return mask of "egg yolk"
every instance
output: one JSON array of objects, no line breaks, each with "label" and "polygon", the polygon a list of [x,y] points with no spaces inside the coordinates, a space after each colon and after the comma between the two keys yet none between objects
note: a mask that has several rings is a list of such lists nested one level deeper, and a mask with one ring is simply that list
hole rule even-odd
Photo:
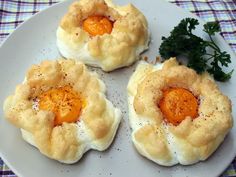
[{"label": "egg yolk", "polygon": [[95,15],[97,16],[91,16],[87,18],[83,21],[83,29],[91,35],[91,36],[102,35],[106,33],[110,34],[112,30],[113,26],[113,22],[108,19],[107,17],[103,16]]},{"label": "egg yolk", "polygon": [[185,116],[189,116],[193,119],[197,117],[198,113],[198,101],[196,97],[189,91],[183,88],[170,88],[163,91],[163,98],[159,101],[159,106],[167,122],[171,123],[176,126],[177,125],[187,117]]},{"label": "egg yolk", "polygon": [[43,110],[52,111],[55,115],[54,124],[55,126],[60,125],[64,122],[70,123],[78,121],[83,105],[82,106],[83,103],[79,94],[72,89],[72,87],[68,86],[63,86],[65,87],[54,88],[47,91],[43,93],[38,97],[39,101],[39,109]]}]

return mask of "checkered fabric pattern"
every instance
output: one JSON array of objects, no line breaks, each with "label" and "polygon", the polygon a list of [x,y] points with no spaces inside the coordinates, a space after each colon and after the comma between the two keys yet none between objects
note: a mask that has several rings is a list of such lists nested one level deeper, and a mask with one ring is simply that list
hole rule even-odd
[{"label": "checkered fabric pattern", "polygon": [[10,0],[0,0],[0,43],[6,38],[8,34],[12,32],[18,25],[29,18],[34,14],[37,12],[42,10],[55,3],[59,1],[59,0]]},{"label": "checkered fabric pattern", "polygon": [[228,43],[234,51],[235,53],[236,51],[236,0],[178,0],[180,1],[172,0],[168,0],[171,2],[195,14],[202,19],[207,22],[216,21],[218,21],[221,27],[221,33],[220,33],[222,36]]},{"label": "checkered fabric pattern", "polygon": [[16,176],[4,163],[0,157],[0,177],[7,177],[5,176],[11,177],[15,177]]},{"label": "checkered fabric pattern", "polygon": [[[221,28],[221,34],[235,52],[236,52],[236,0],[182,0],[178,1],[174,0],[167,0],[195,14],[207,22],[210,21],[219,21]],[[21,23],[29,18],[38,11],[42,10],[55,3],[63,0],[0,0],[0,43]],[[236,176],[236,157],[234,160],[226,170],[220,177],[231,177]],[[11,177],[15,176],[13,172],[8,168],[0,158],[0,177],[7,176]]]}]

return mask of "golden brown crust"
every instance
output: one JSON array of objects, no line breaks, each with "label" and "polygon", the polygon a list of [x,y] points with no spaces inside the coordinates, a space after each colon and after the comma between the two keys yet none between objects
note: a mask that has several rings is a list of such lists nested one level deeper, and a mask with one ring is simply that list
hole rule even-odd
[{"label": "golden brown crust", "polygon": [[[161,70],[157,70],[152,66],[147,64],[140,66],[132,77],[128,86],[129,95],[134,97],[133,105],[136,115],[136,121],[141,121],[138,119],[148,119],[152,122],[151,125],[156,126],[165,125],[165,129],[166,135],[161,138],[159,136],[159,141],[167,141],[177,149],[177,156],[173,156],[169,162],[170,163],[160,162],[164,165],[172,165],[177,163],[188,164],[194,163],[200,160],[204,160],[211,155],[223,140],[225,136],[231,128],[233,124],[231,103],[229,98],[221,93],[215,82],[210,77],[208,74],[199,75],[191,69],[177,63],[174,57],[165,62]],[[165,122],[161,111],[157,105],[162,97],[162,90],[169,87],[178,87],[185,88],[191,91],[195,96],[199,98],[199,102],[198,117],[192,120],[192,118],[188,117],[177,126],[172,125]],[[151,159],[156,162],[161,159],[156,156],[151,155],[152,152],[147,148],[145,148]],[[145,146],[151,142],[144,141],[140,141],[136,138],[137,144]],[[170,145],[167,150],[173,153]],[[140,131],[134,131],[134,136]],[[160,153],[166,149],[166,147],[161,149]],[[174,162],[176,157],[178,162]],[[146,73],[142,72],[146,69]],[[135,86],[135,82],[139,81]]]},{"label": "golden brown crust", "polygon": [[[98,79],[96,74],[90,72],[86,69],[85,65],[80,62],[76,62],[73,60],[62,60],[55,61],[45,61],[38,65],[33,65],[28,71],[26,79],[23,84],[18,85],[15,91],[14,95],[9,96],[4,103],[4,108],[5,116],[15,125],[23,129],[32,134],[36,145],[41,152],[51,158],[65,162],[75,162],[86,151],[85,147],[78,132],[79,127],[78,127],[77,123],[64,123],[60,126],[53,127],[54,113],[49,111],[45,111],[34,108],[36,97],[49,89],[68,85],[72,86],[74,90],[80,93],[86,104],[80,116],[80,122],[83,121],[92,141],[100,141],[100,147],[97,149],[104,150],[112,139],[119,123],[120,116],[115,115],[113,107],[109,106],[110,102],[107,101],[104,94],[105,90],[104,84]],[[112,109],[109,113],[106,109]]]},{"label": "golden brown crust", "polygon": [[[118,6],[114,5],[111,1],[107,0],[82,0],[73,3],[70,7],[66,15],[62,19],[60,25],[57,32],[58,44],[59,49],[65,57],[69,57],[69,55],[76,55],[84,46],[86,43],[88,46],[88,51],[89,55],[99,64],[102,69],[106,71],[110,71],[120,67],[127,66],[133,63],[137,58],[140,53],[148,47],[149,36],[147,26],[147,22],[144,16],[140,11],[130,4],[126,6]],[[89,34],[82,29],[81,25],[84,19],[92,15],[103,15],[109,17],[115,21],[113,27],[111,34],[100,35],[90,38]],[[63,48],[68,48],[69,53],[62,52]],[[86,57],[84,61],[86,64]],[[88,64],[92,64],[90,63],[87,61]]]},{"label": "golden brown crust", "polygon": [[167,143],[168,143],[165,137],[166,136],[164,132],[162,127],[155,125],[145,125],[137,131],[136,132],[134,135],[135,136],[135,140],[142,144],[147,151],[149,156],[159,159],[163,161],[167,161],[171,160],[171,155],[168,148]]}]

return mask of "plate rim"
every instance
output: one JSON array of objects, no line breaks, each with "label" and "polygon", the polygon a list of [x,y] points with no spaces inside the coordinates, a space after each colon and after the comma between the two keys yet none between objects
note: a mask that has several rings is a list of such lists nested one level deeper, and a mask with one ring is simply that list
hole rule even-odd
[{"label": "plate rim", "polygon": [[[78,0],[65,0],[53,4],[38,12],[34,14],[26,20],[24,21],[20,24],[2,41],[0,45],[0,49],[2,49],[6,44],[7,46],[8,39],[9,41],[11,37],[15,35],[16,31],[17,31],[22,28],[25,24],[30,22],[30,21],[34,19],[34,17],[41,15],[41,14],[51,10],[51,9],[55,8],[60,5],[69,3],[70,4],[75,1],[80,1]],[[170,2],[166,0],[161,0],[163,4],[164,3],[169,5],[167,6],[173,6],[171,7],[177,8],[186,13],[192,16],[197,19],[200,23],[206,23],[205,21],[193,13]],[[0,148],[0,156],[5,164],[9,167],[11,171],[12,171],[18,176],[23,176],[23,175],[19,173],[17,169],[6,159]],[[224,43],[225,46],[230,50],[233,57],[231,55],[231,59],[234,57],[236,57],[236,54],[225,39],[219,34],[221,33],[217,33],[216,36],[216,38],[220,38]],[[219,175],[222,175],[223,172],[226,171],[229,166],[236,157],[236,148],[234,151],[234,156],[232,156],[232,157],[229,164],[228,163],[227,167],[222,170],[221,171]],[[2,115],[2,119],[5,119],[5,117],[6,116]],[[230,132],[233,133],[230,129],[229,135]],[[118,0],[114,0],[112,1],[116,1]],[[217,150],[219,148],[218,146]],[[156,0],[152,0],[154,1]],[[225,138],[227,138],[226,136]]]}]

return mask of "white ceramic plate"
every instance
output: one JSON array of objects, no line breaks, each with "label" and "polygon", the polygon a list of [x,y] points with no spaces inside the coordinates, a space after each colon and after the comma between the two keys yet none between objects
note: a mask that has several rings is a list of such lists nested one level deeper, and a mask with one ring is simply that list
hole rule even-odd
[{"label": "white ceramic plate", "polygon": [[[67,10],[68,6],[72,1],[65,1],[50,8],[36,15],[21,25],[5,42],[0,49],[0,77],[1,81],[0,94],[0,116],[0,155],[10,167],[18,176],[33,177],[37,177],[48,176],[53,177],[70,176],[72,177],[79,176],[83,177],[108,176],[118,177],[123,176],[151,176],[196,177],[212,177],[220,175],[227,167],[235,156],[236,150],[236,132],[235,126],[222,144],[214,154],[206,161],[189,166],[183,166],[177,165],[173,167],[163,167],[156,164],[139,155],[132,144],[130,136],[131,133],[128,122],[126,95],[126,87],[129,77],[134,70],[135,66],[118,70],[107,74],[97,70],[108,87],[108,98],[123,111],[123,119],[116,137],[111,147],[105,152],[90,151],[77,163],[73,165],[65,165],[49,159],[41,154],[34,148],[22,140],[19,129],[15,128],[4,119],[2,108],[3,100],[14,91],[16,85],[23,80],[26,70],[33,64],[38,63],[44,59],[54,59],[60,56],[56,47],[56,41],[55,32],[60,19]],[[173,5],[161,0],[150,0],[146,1],[140,0],[131,0],[147,17],[152,35],[152,40],[150,46],[150,50],[144,54],[153,60],[158,54],[158,50],[161,40],[161,36],[168,35],[171,29],[178,24],[180,20],[186,17],[197,17]],[[224,93],[231,98],[233,106],[233,115],[236,115],[234,107],[236,100],[236,76],[235,71],[232,78],[228,83],[219,84]],[[221,37],[217,35],[216,39],[221,48],[225,50],[231,54],[233,63],[230,67],[235,68],[236,63],[235,56],[229,47]],[[127,4],[129,0],[116,0],[115,2],[119,4]],[[197,29],[197,34],[204,37],[201,29]]]}]

